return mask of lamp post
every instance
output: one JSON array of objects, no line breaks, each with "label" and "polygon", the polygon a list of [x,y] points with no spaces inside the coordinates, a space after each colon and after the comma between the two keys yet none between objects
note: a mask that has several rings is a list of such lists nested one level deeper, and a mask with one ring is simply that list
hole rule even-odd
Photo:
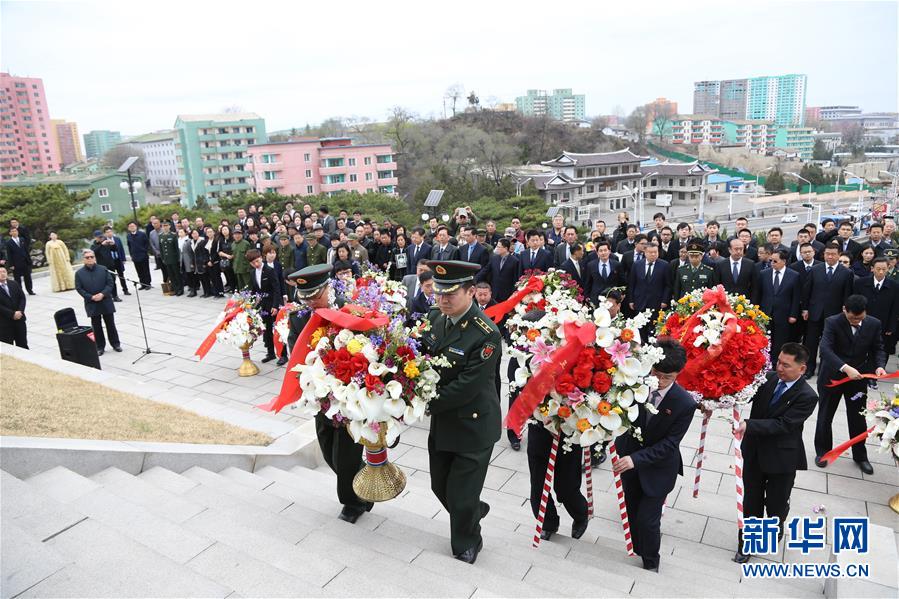
[{"label": "lamp post", "polygon": [[809,184],[808,199],[808,211],[807,220],[811,220],[812,201],[811,203],[812,184],[809,180],[803,177],[796,173],[792,172],[785,173]]},{"label": "lamp post", "polygon": [[886,174],[892,178],[891,188],[888,201],[887,202],[885,215],[889,217],[892,213],[892,204],[895,200],[897,195],[897,184],[899,184],[899,174],[893,173],[882,169],[879,173]]},{"label": "lamp post", "polygon": [[633,189],[626,185],[622,185],[622,189],[630,196],[632,200],[634,205],[633,210],[633,218],[634,224],[638,225],[638,231],[640,226],[638,217],[637,200],[637,189]]},{"label": "lamp post", "polygon": [[134,181],[132,177],[131,170],[132,166],[140,159],[137,157],[130,157],[119,167],[118,172],[124,172],[128,179],[120,182],[120,188],[129,192],[130,196],[131,205],[133,212],[134,221],[137,222],[137,203],[134,196],[136,190],[140,189],[143,184],[139,181]]},{"label": "lamp post", "polygon": [[756,178],[755,187],[754,191],[755,195],[754,197],[758,197],[758,193],[759,181],[761,173],[763,173],[767,171],[775,168],[773,165],[762,170],[757,173]]}]

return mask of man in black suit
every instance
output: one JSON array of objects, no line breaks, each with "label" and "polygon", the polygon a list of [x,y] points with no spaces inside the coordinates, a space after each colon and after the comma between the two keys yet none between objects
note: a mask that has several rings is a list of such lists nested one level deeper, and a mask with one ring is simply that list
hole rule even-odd
[{"label": "man in black suit", "polygon": [[644,254],[646,246],[648,242],[646,236],[641,233],[634,237],[633,249],[624,253],[621,255],[620,264],[625,281],[629,275],[630,271],[635,264],[645,264],[645,258]]},{"label": "man in black suit", "polygon": [[816,240],[826,245],[836,237],[838,233],[837,227],[835,221],[829,218],[825,218],[821,224],[822,230],[815,235]]},{"label": "man in black suit", "polygon": [[558,243],[553,251],[554,266],[557,268],[561,268],[565,261],[569,259],[571,252],[571,246],[577,242],[577,231],[575,227],[571,226],[566,226],[564,230],[562,241]]},{"label": "man in black suit", "polygon": [[24,286],[29,295],[34,295],[32,287],[32,268],[29,244],[28,240],[20,235],[19,229],[14,227],[9,230],[9,237],[5,240],[6,246],[6,254],[7,268],[12,267],[15,282],[22,286],[24,278]]},{"label": "man in black suit", "polygon": [[410,309],[410,314],[423,315],[427,315],[434,303],[433,280],[433,272],[430,270],[424,270],[418,275],[419,287],[418,291],[412,299]]},{"label": "man in black suit", "polygon": [[598,305],[598,298],[605,295],[610,288],[621,286],[624,282],[619,264],[613,257],[609,241],[601,241],[596,245],[595,252],[597,259],[589,262],[586,275],[587,281],[586,295],[594,306]]},{"label": "man in black suit", "polygon": [[431,259],[441,261],[454,260],[458,260],[458,248],[454,245],[450,243],[450,238],[449,231],[446,227],[442,225],[438,227],[434,240],[434,243],[431,250]]},{"label": "man in black suit", "polygon": [[542,235],[539,231],[532,229],[527,232],[527,242],[528,248],[521,252],[519,256],[521,261],[521,268],[523,273],[528,271],[535,270],[543,272],[547,272],[553,265],[553,259],[552,255],[549,251],[542,247]]},{"label": "man in black suit", "polygon": [[[778,517],[781,534],[789,512],[791,492],[797,470],[807,470],[807,462],[802,436],[804,424],[814,410],[818,399],[814,391],[803,378],[808,358],[808,351],[801,345],[792,342],[783,344],[776,363],[776,372],[768,372],[766,383],[761,386],[752,399],[752,406],[749,418],[741,422],[734,434],[740,440],[744,463],[743,475],[744,491],[744,517]],[[741,530],[738,534],[738,548],[733,560],[739,563],[746,563],[750,557],[742,551],[743,540]]]},{"label": "man in black suit", "polygon": [[267,352],[267,356],[261,360],[265,363],[277,359],[274,348],[273,337],[273,330],[274,320],[280,306],[282,295],[280,289],[280,283],[277,279],[273,268],[265,264],[261,254],[258,250],[253,249],[246,252],[246,257],[251,269],[249,273],[251,291],[261,295],[258,308],[261,317],[265,325],[265,330],[263,339]]},{"label": "man in black suit", "polygon": [[[788,267],[796,272],[799,276],[800,304],[800,310],[802,310],[802,292],[814,266],[822,263],[815,258],[815,250],[811,243],[805,242],[800,247],[800,260],[791,263]],[[794,328],[792,340],[798,342],[804,342],[804,338],[806,333],[806,319],[799,318]]]},{"label": "man in black suit", "polygon": [[838,235],[835,240],[838,244],[842,253],[847,253],[853,261],[857,259],[862,248],[861,244],[852,239],[853,229],[852,223],[847,220],[843,220],[839,225],[837,229]]},{"label": "man in black suit", "polygon": [[617,242],[615,249],[616,253],[623,256],[626,253],[635,249],[636,237],[639,232],[639,228],[635,225],[629,223],[626,227],[626,236]]},{"label": "man in black suit", "polygon": [[657,316],[659,309],[667,308],[671,297],[670,277],[667,263],[658,258],[658,244],[648,243],[645,250],[645,261],[635,264],[628,275],[627,290],[629,307],[634,314],[639,313],[647,309],[651,310],[649,322],[640,332],[641,339],[645,341],[648,337],[648,333]]},{"label": "man in black suit", "polygon": [[676,227],[676,236],[672,243],[674,244],[677,253],[676,256],[679,256],[681,249],[686,249],[686,245],[692,238],[690,226],[687,222],[680,222]]},{"label": "man in black suit", "polygon": [[463,261],[478,264],[482,270],[479,273],[484,270],[489,262],[490,257],[485,247],[478,242],[476,228],[471,226],[466,226],[462,228],[462,243],[459,248],[459,259]]},{"label": "man in black suit", "polygon": [[[850,295],[845,301],[843,313],[826,318],[821,343],[821,365],[818,381],[819,405],[815,435],[816,465],[823,468],[827,465],[820,458],[833,447],[832,422],[841,398],[845,399],[848,428],[850,438],[860,434],[866,430],[866,421],[861,411],[865,407],[868,387],[862,373],[873,373],[880,376],[886,375],[885,367],[887,358],[883,347],[880,321],[866,314],[867,300],[863,295]],[[853,459],[864,474],[873,474],[873,468],[867,459],[865,442],[852,445]],[[830,381],[848,377],[853,380],[832,388],[826,386]]]},{"label": "man in black suit", "polygon": [[660,245],[660,258],[670,263],[677,261],[679,254],[679,245],[673,241],[673,231],[667,225],[662,228],[660,232],[656,237],[655,241]]},{"label": "man in black suit", "polygon": [[846,299],[851,294],[854,276],[851,271],[839,263],[840,248],[837,242],[829,242],[824,250],[824,262],[813,267],[805,281],[802,291],[800,302],[803,320],[807,322],[804,343],[810,354],[806,378],[811,378],[816,371],[818,349],[824,326],[824,321],[831,316],[839,314]]},{"label": "man in black suit", "polygon": [[621,475],[635,553],[642,557],[644,569],[659,571],[660,526],[662,508],[666,497],[674,488],[678,474],[683,474],[682,460],[679,445],[690,425],[696,406],[695,400],[675,380],[686,363],[686,351],[676,340],[666,339],[657,344],[664,352],[664,359],[652,367],[651,374],[659,379],[659,388],[652,392],[645,405],[640,404],[637,425],[643,434],[640,440],[630,432],[616,438],[615,443],[620,459],[613,469]]},{"label": "man in black suit", "polygon": [[[767,243],[771,245],[774,251],[783,250],[789,252],[789,248],[782,243],[783,231],[780,227],[772,227],[767,234]],[[788,254],[787,260],[789,260],[789,256]]]},{"label": "man in black suit", "polygon": [[792,264],[803,260],[801,249],[804,244],[809,243],[813,248],[813,258],[820,260],[822,256],[824,245],[816,240],[813,240],[810,233],[807,229],[803,228],[797,232],[797,239],[791,243],[789,264]]},{"label": "man in black suit", "polygon": [[853,293],[863,295],[867,301],[867,313],[881,322],[884,350],[887,355],[892,355],[896,348],[897,321],[899,317],[899,285],[894,280],[887,277],[888,267],[887,258],[875,258],[872,264],[872,276],[860,278],[854,280]]},{"label": "man in black suit", "polygon": [[875,257],[882,257],[886,248],[890,247],[889,240],[884,238],[883,229],[883,224],[879,222],[872,222],[868,228],[869,241],[863,247],[871,247],[875,252]]},{"label": "man in black suit", "polygon": [[722,257],[727,257],[727,247],[725,241],[719,236],[720,228],[720,224],[714,220],[709,220],[705,227],[706,231],[706,235],[703,239],[707,253],[710,248],[715,248]]},{"label": "man in black suit", "polygon": [[17,282],[8,279],[7,269],[0,265],[0,342],[11,344],[29,350],[27,342],[27,329],[25,313],[26,303],[26,296]]},{"label": "man in black suit", "polygon": [[426,231],[421,227],[414,227],[411,233],[411,244],[406,248],[407,260],[407,272],[415,272],[419,260],[429,260],[431,254],[432,246],[424,241]]},{"label": "man in black suit", "polygon": [[585,291],[587,286],[587,273],[583,265],[584,247],[579,243],[576,242],[570,246],[570,256],[561,266],[561,270],[569,274],[575,280],[582,291]]},{"label": "man in black suit", "polygon": [[497,243],[494,253],[487,267],[478,274],[477,281],[489,283],[496,301],[501,302],[509,298],[515,290],[515,286],[521,275],[521,265],[519,259],[512,251],[512,240],[505,238],[500,238]]},{"label": "man in black suit", "polygon": [[729,258],[720,262],[716,265],[718,278],[728,293],[741,294],[748,298],[752,297],[753,282],[755,278],[754,263],[744,257],[745,243],[738,238],[729,240]]},{"label": "man in black suit", "polygon": [[800,306],[800,294],[799,275],[794,271],[787,268],[788,250],[782,249],[773,252],[770,261],[771,267],[762,271],[759,275],[755,285],[753,304],[757,304],[770,318],[769,329],[771,340],[771,356],[778,356],[783,344],[790,340],[794,326],[798,319]]},{"label": "man in black suit", "polygon": [[742,229],[738,231],[737,238],[744,243],[744,257],[755,263],[759,260],[759,254],[756,240],[749,229]]}]

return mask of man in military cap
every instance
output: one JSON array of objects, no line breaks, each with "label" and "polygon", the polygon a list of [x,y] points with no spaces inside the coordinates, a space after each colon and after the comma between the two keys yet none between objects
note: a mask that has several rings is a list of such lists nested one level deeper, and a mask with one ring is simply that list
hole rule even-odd
[{"label": "man in military cap", "polygon": [[320,265],[327,265],[327,250],[323,245],[319,243],[319,238],[314,235],[316,234],[307,234],[305,238],[307,245],[307,263],[309,266]]},{"label": "man in military cap", "polygon": [[899,267],[897,267],[897,259],[899,259],[899,249],[887,247],[883,252],[884,257],[888,260],[888,268],[887,277],[899,283]]},{"label": "man in military cap", "polygon": [[166,281],[171,283],[172,290],[177,297],[183,295],[183,284],[181,276],[181,263],[178,236],[171,229],[171,223],[165,220],[162,225],[164,231],[159,236],[159,241],[160,259],[165,268],[164,272],[168,275]]},{"label": "man in military cap", "polygon": [[[372,509],[373,504],[360,499],[353,490],[353,478],[362,466],[362,445],[355,443],[344,426],[339,426],[319,412],[315,417],[316,433],[322,453],[327,464],[337,476],[337,496],[343,507],[338,518],[350,523],[355,523],[362,514]],[[304,304],[306,309],[290,314],[290,330],[288,345],[292,349],[309,320],[312,311],[321,308],[338,308],[342,302],[338,301],[331,292],[330,279],[331,267],[325,263],[301,269],[288,276],[288,284],[295,286],[297,299]]]},{"label": "man in military cap", "polygon": [[244,237],[243,230],[236,227],[233,233],[232,253],[233,257],[232,266],[236,279],[236,287],[235,291],[241,291],[250,286],[250,280],[249,276],[250,268],[249,263],[246,257],[246,252],[251,249],[251,245]]},{"label": "man in military cap", "polygon": [[697,289],[710,288],[718,284],[719,280],[715,270],[702,262],[706,247],[702,240],[694,239],[687,242],[687,251],[689,264],[678,268],[674,281],[672,298],[673,302]]},{"label": "man in military cap", "polygon": [[458,560],[473,564],[483,545],[480,522],[489,510],[489,505],[481,501],[480,497],[493,447],[501,432],[501,413],[494,380],[497,362],[501,356],[501,335],[496,325],[488,319],[474,302],[474,279],[481,265],[460,261],[429,261],[429,265],[434,273],[435,307],[427,316],[431,327],[423,336],[425,350],[433,356],[443,356],[450,366],[439,368],[438,396],[428,405],[431,416],[428,446],[432,490],[450,515],[452,553]]}]

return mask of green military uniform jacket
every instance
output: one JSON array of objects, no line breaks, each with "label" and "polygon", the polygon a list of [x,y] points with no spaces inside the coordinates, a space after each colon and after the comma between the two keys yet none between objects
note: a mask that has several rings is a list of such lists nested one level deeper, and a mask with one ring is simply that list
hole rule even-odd
[{"label": "green military uniform jacket", "polygon": [[177,235],[173,233],[161,233],[159,237],[160,256],[162,263],[168,266],[180,266],[180,262],[179,239]]},{"label": "green military uniform jacket", "polygon": [[715,270],[705,264],[701,264],[695,268],[688,264],[677,269],[674,282],[672,298],[674,302],[686,295],[697,289],[711,288],[719,283],[718,276]]},{"label": "green military uniform jacket", "polygon": [[246,252],[252,248],[250,242],[245,239],[240,239],[242,240],[232,243],[232,254],[234,257],[232,263],[233,271],[238,274],[245,274],[250,272],[250,265],[246,258]]},{"label": "green military uniform jacket", "polygon": [[898,267],[888,271],[887,275],[887,278],[890,278],[898,283],[899,283],[899,267]]},{"label": "green military uniform jacket", "polygon": [[496,325],[484,315],[473,301],[471,308],[446,332],[447,317],[433,308],[428,317],[431,327],[423,336],[425,350],[432,355],[445,357],[450,363],[449,367],[439,369],[438,396],[429,403],[431,434],[436,450],[463,453],[482,450],[493,446],[501,435],[501,412],[494,381],[496,363],[501,357],[501,335]]},{"label": "green military uniform jacket", "polygon": [[311,266],[323,264],[327,263],[327,251],[324,246],[319,243],[317,243],[314,247],[310,246],[307,249],[307,266]]},{"label": "green military uniform jacket", "polygon": [[277,257],[284,272],[285,276],[291,273],[295,270],[294,265],[295,265],[294,258],[294,249],[292,245],[283,246],[279,244],[278,248]]}]

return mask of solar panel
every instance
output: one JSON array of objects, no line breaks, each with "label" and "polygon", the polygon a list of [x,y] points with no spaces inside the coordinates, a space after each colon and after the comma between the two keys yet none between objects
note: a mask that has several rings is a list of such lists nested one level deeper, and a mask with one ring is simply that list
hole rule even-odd
[{"label": "solar panel", "polygon": [[549,208],[545,216],[551,218],[555,216],[560,212],[561,208],[562,207],[554,206]]},{"label": "solar panel", "polygon": [[428,195],[424,203],[424,207],[434,207],[438,206],[441,200],[445,190],[431,190]]},{"label": "solar panel", "polygon": [[140,159],[137,157],[130,157],[118,168],[118,172],[126,172]]}]

